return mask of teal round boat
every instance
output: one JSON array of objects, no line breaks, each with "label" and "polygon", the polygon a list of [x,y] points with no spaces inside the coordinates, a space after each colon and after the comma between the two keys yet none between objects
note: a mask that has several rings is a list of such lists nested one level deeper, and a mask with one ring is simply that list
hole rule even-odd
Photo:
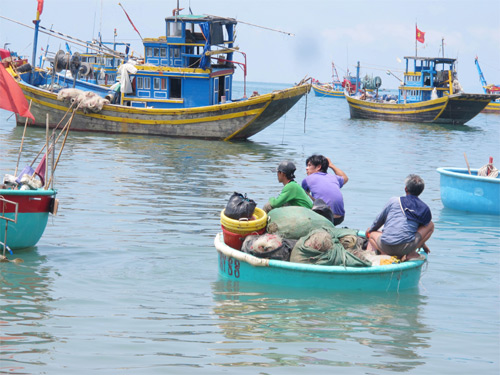
[{"label": "teal round boat", "polygon": [[436,169],[440,176],[440,194],[443,205],[448,208],[475,213],[500,215],[500,178],[478,176],[478,169],[470,169],[470,175],[467,168],[451,168],[445,167]]},{"label": "teal round boat", "polygon": [[49,213],[54,212],[54,204],[56,191],[51,189],[23,190],[0,189],[0,242],[6,244],[10,249],[15,250],[35,246],[42,236],[45,230],[48,221]]},{"label": "teal round boat", "polygon": [[232,248],[224,243],[223,234],[219,233],[215,238],[214,242],[218,255],[220,278],[230,280],[283,286],[290,288],[305,288],[313,290],[352,291],[399,291],[417,288],[419,283],[422,267],[427,259],[407,261],[402,263],[367,267],[351,267],[318,265],[297,263],[259,258]]}]

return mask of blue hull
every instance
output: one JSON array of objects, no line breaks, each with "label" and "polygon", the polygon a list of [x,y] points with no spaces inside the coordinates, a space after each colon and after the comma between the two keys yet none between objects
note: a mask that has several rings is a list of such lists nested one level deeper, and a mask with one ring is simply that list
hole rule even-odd
[{"label": "blue hull", "polygon": [[[10,249],[15,250],[31,247],[36,245],[42,236],[45,230],[51,210],[51,202],[56,197],[56,192],[50,189],[46,190],[42,189],[36,190],[18,190],[0,189],[0,196],[3,200],[0,203],[4,208],[0,213],[0,242],[7,244]],[[7,239],[5,240],[5,232],[7,222]],[[15,211],[15,204],[17,204],[17,219]],[[0,250],[3,250],[3,245],[0,245]]]},{"label": "blue hull", "polygon": [[351,267],[314,265],[294,263],[274,260],[260,259],[233,249],[226,245],[222,239],[222,234],[217,234],[214,243],[218,253],[219,267],[219,274],[222,279],[245,282],[262,283],[269,285],[283,286],[294,289],[301,288],[316,290],[341,291],[398,291],[417,288],[420,280],[422,266],[425,262],[424,260],[412,261],[396,264],[368,267]]},{"label": "blue hull", "polygon": [[312,88],[315,94],[315,96],[324,97],[344,98],[345,98],[344,91],[338,90],[340,91],[334,90],[327,90],[312,84]]},{"label": "blue hull", "polygon": [[437,170],[440,174],[440,190],[442,203],[445,207],[462,211],[474,212],[475,213],[500,215],[500,178],[493,178],[477,176],[477,169],[471,171],[471,175],[468,174],[468,170],[464,168],[438,168]]},{"label": "blue hull", "polygon": [[[14,250],[26,248],[35,246],[43,235],[48,221],[49,213],[45,212],[46,213],[19,213],[17,219],[17,223],[9,222],[7,234],[7,245]],[[0,242],[5,242],[5,220],[0,219],[1,228],[0,229]],[[14,219],[14,214],[6,214],[5,216],[11,219]],[[0,249],[4,249],[3,248],[0,244]]]}]

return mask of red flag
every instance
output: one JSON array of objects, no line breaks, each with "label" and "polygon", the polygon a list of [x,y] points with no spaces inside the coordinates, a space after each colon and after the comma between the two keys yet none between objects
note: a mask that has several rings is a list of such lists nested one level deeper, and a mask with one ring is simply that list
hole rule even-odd
[{"label": "red flag", "polygon": [[30,118],[34,121],[36,120],[29,110],[29,105],[21,89],[14,78],[9,74],[4,66],[0,62],[0,108],[13,112],[21,116]]},{"label": "red flag", "polygon": [[141,38],[141,40],[143,39],[140,33],[135,26],[127,13],[121,4],[122,3],[117,4],[121,7],[134,29],[138,34]]},{"label": "red flag", "polygon": [[35,170],[34,174],[38,175],[41,180],[42,184],[42,186],[45,185],[45,181],[46,165],[46,155],[44,154],[42,159],[39,164]]},{"label": "red flag", "polygon": [[425,41],[425,32],[423,32],[416,27],[416,40],[421,43],[424,43]]},{"label": "red flag", "polygon": [[38,0],[37,12],[39,16],[40,15],[41,15],[43,11],[44,0]]}]

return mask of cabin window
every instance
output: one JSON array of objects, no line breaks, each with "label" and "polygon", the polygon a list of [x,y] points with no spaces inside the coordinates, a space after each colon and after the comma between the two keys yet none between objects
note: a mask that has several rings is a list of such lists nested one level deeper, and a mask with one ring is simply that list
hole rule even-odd
[{"label": "cabin window", "polygon": [[152,57],[153,55],[152,47],[147,47],[146,50],[146,56],[148,57]]},{"label": "cabin window", "polygon": [[159,78],[154,78],[154,83],[153,81],[154,86],[154,90],[159,90],[160,88],[160,83],[161,79]]},{"label": "cabin window", "polygon": [[154,48],[153,51],[153,56],[155,57],[159,57],[159,48]]},{"label": "cabin window", "polygon": [[167,80],[166,78],[162,78],[161,81],[161,90],[166,90],[167,88]]},{"label": "cabin window", "polygon": [[172,48],[171,50],[172,54],[172,57],[175,58],[180,58],[180,48]]},{"label": "cabin window", "polygon": [[148,89],[149,90],[151,88],[150,79],[149,77],[144,77],[144,89]]},{"label": "cabin window", "polygon": [[170,78],[170,85],[169,94],[169,98],[181,98],[181,79],[179,78]]},{"label": "cabin window", "polygon": [[182,22],[170,22],[168,23],[167,36],[171,36],[180,37],[182,36]]},{"label": "cabin window", "polygon": [[136,86],[137,84],[136,88],[139,89],[143,89],[144,87],[144,78],[142,77],[137,77],[136,82]]},{"label": "cabin window", "polygon": [[164,58],[165,58],[167,54],[166,53],[166,48],[160,48],[160,56]]}]

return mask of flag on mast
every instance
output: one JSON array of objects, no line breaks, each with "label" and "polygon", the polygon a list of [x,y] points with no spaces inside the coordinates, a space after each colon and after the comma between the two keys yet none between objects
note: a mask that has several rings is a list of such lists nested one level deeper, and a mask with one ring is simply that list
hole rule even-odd
[{"label": "flag on mast", "polygon": [[41,13],[42,15],[43,10],[44,0],[38,0],[37,11],[36,21],[37,20],[41,19],[40,18]]},{"label": "flag on mast", "polygon": [[418,29],[417,25],[416,27],[416,40],[421,43],[424,43],[425,41],[425,33]]},{"label": "flag on mast", "polygon": [[8,72],[4,65],[0,63],[0,108],[13,112],[23,117],[31,118],[34,122],[36,120],[29,110],[29,105],[21,89],[16,81]]},{"label": "flag on mast", "polygon": [[125,10],[121,3],[117,4],[121,7],[134,29],[138,34],[141,38],[141,40],[143,39],[140,33],[137,29],[133,23],[131,19]]}]

